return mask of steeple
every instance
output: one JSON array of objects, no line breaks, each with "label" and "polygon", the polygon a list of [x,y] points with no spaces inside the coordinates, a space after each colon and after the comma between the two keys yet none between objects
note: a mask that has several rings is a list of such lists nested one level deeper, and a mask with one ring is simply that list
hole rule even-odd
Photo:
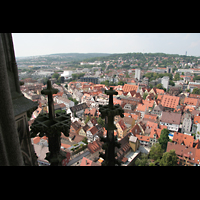
[{"label": "steeple", "polygon": [[51,81],[49,79],[47,82],[47,88],[41,91],[41,95],[42,94],[48,95],[48,103],[49,113],[47,114],[40,114],[35,120],[31,127],[31,137],[35,137],[40,132],[39,137],[43,137],[45,134],[48,138],[49,148],[49,154],[48,152],[46,158],[51,164],[51,166],[61,166],[62,161],[66,158],[66,154],[60,149],[61,145],[61,141],[60,137],[62,131],[66,137],[68,137],[71,124],[70,114],[66,114],[60,113],[62,114],[56,114],[57,117],[55,117],[54,106],[53,101],[52,94],[57,94],[58,90],[52,87],[51,85]]},{"label": "steeple", "polygon": [[106,90],[105,93],[105,94],[109,95],[109,104],[104,106],[100,105],[99,107],[99,111],[101,114],[101,118],[104,119],[105,117],[105,128],[107,131],[107,137],[105,138],[101,137],[101,141],[105,142],[104,143],[101,147],[105,150],[105,154],[101,153],[100,154],[100,155],[104,160],[102,164],[102,166],[115,166],[116,164],[118,165],[122,164],[114,157],[116,157],[115,148],[116,147],[120,148],[120,144],[117,142],[117,138],[115,137],[114,136],[114,130],[116,130],[117,129],[114,123],[114,116],[119,115],[123,118],[124,117],[123,112],[124,114],[124,111],[119,104],[115,105],[113,105],[113,95],[117,95],[118,93],[111,87],[110,86],[110,90]]}]

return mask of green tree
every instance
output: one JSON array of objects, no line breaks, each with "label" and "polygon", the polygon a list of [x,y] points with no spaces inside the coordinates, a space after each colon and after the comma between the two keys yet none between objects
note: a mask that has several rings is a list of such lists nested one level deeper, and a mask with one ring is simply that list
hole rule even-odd
[{"label": "green tree", "polygon": [[148,156],[147,154],[142,154],[141,157],[136,159],[135,164],[137,166],[148,166],[149,165]]},{"label": "green tree", "polygon": [[[150,79],[151,78],[152,78],[154,73],[148,72],[150,73],[146,73],[144,76]],[[155,76],[156,76],[156,75],[155,74]]]},{"label": "green tree", "polygon": [[178,73],[176,73],[173,80],[176,81],[180,80],[181,78],[180,79],[180,74]]},{"label": "green tree", "polygon": [[55,110],[55,115],[57,113],[61,113],[66,114],[66,110]]},{"label": "green tree", "polygon": [[97,123],[103,127],[105,126],[105,120],[103,120],[100,116],[97,120]]},{"label": "green tree", "polygon": [[172,69],[172,73],[173,73],[177,70],[176,66]]},{"label": "green tree", "polygon": [[169,150],[171,151],[167,152],[164,153],[162,158],[159,163],[160,166],[177,166],[177,156],[175,152],[175,150]]},{"label": "green tree", "polygon": [[101,83],[101,84],[105,84],[105,86],[109,86],[109,80],[107,80],[102,82]]},{"label": "green tree", "polygon": [[164,151],[166,151],[168,140],[169,142],[169,135],[168,137],[169,133],[169,130],[164,128],[165,129],[162,129],[160,137],[158,140],[159,143]]},{"label": "green tree", "polygon": [[76,104],[77,106],[78,102],[75,98],[69,97],[68,99],[74,102],[75,106]]},{"label": "green tree", "polygon": [[85,124],[88,124],[86,123],[90,120],[90,116],[88,114],[85,120]]},{"label": "green tree", "polygon": [[56,78],[58,81],[59,76],[61,76],[57,73],[54,73],[52,76],[52,78]]},{"label": "green tree", "polygon": [[161,89],[163,89],[163,87],[161,83],[160,83],[156,85],[156,88]]},{"label": "green tree", "polygon": [[88,144],[87,139],[85,136],[84,139],[81,141],[84,142],[86,144]]},{"label": "green tree", "polygon": [[200,80],[200,76],[194,75],[193,81],[198,80]]},{"label": "green tree", "polygon": [[121,66],[123,67],[121,68],[130,68],[130,64],[125,64]]},{"label": "green tree", "polygon": [[153,85],[151,84],[149,84],[149,88],[153,88]]},{"label": "green tree", "polygon": [[152,162],[148,165],[151,166],[156,166],[155,162]]},{"label": "green tree", "polygon": [[174,79],[173,78],[173,77],[172,73],[166,73],[162,75],[165,76],[169,76],[170,80]]},{"label": "green tree", "polygon": [[129,74],[128,73],[127,71],[125,74],[126,75],[125,78],[130,78]]},{"label": "green tree", "polygon": [[186,89],[186,92],[190,92],[190,89]]},{"label": "green tree", "polygon": [[162,157],[164,151],[163,150],[160,144],[159,143],[155,143],[151,148],[149,155],[149,157],[155,161],[155,162],[159,162],[159,161]]},{"label": "green tree", "polygon": [[175,86],[175,83],[171,80],[169,80],[169,85]]},{"label": "green tree", "polygon": [[143,95],[143,99],[145,100],[148,94],[148,93],[145,92]]},{"label": "green tree", "polygon": [[73,100],[76,106],[79,102],[75,99],[75,98]]},{"label": "green tree", "polygon": [[115,67],[111,64],[107,66],[109,67],[106,69],[111,69]]},{"label": "green tree", "polygon": [[192,92],[192,94],[200,94],[200,89],[196,88],[194,88]]},{"label": "green tree", "polygon": [[116,84],[121,85],[122,85],[122,86],[126,83],[128,82],[120,81]]},{"label": "green tree", "polygon": [[48,78],[44,77],[42,80],[42,82],[45,86],[47,84]]},{"label": "green tree", "polygon": [[58,83],[61,83],[61,76],[59,76],[57,80]]},{"label": "green tree", "polygon": [[76,80],[77,78],[77,74],[72,74],[72,80]]}]

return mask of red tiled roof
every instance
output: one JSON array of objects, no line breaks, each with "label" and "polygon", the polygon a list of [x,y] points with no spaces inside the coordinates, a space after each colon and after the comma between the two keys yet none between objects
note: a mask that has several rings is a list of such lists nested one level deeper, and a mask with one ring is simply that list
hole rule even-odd
[{"label": "red tiled roof", "polygon": [[126,84],[123,86],[123,91],[125,92],[129,92],[134,90],[137,91],[138,87],[138,85],[134,85]]},{"label": "red tiled roof", "polygon": [[113,99],[113,103],[114,105],[117,104],[121,105],[122,104],[122,100],[121,100],[114,98]]},{"label": "red tiled roof", "polygon": [[200,96],[200,95],[196,94],[190,94],[189,97],[194,98],[198,98],[199,100]]},{"label": "red tiled roof", "polygon": [[140,135],[136,135],[136,136],[138,139],[139,140],[149,142],[150,136]]},{"label": "red tiled roof", "polygon": [[143,99],[143,104],[149,107],[153,107],[154,103],[154,100],[150,100],[150,101],[146,99],[144,101]]},{"label": "red tiled roof", "polygon": [[139,115],[131,114],[131,117],[136,120],[138,119]]},{"label": "red tiled roof", "polygon": [[131,117],[131,114],[129,113],[124,113],[124,116],[127,117]]},{"label": "red tiled roof", "polygon": [[156,128],[152,129],[154,128],[151,129],[150,138],[154,138],[155,133],[156,135],[156,139],[160,138],[161,133],[161,129]]},{"label": "red tiled roof", "polygon": [[36,144],[39,142],[40,142],[40,137],[38,136],[39,137],[34,137],[33,139],[33,143]]},{"label": "red tiled roof", "polygon": [[168,142],[167,146],[167,150],[165,151],[169,152],[171,150],[175,150],[175,152],[178,158],[182,160],[185,158],[183,157],[187,157],[191,158],[187,161],[191,163],[196,163],[195,159],[196,155],[196,152],[198,152],[198,156],[197,156],[196,160],[200,159],[199,151],[196,150],[199,150],[191,147],[186,148],[184,145],[182,145],[173,143],[169,142]]},{"label": "red tiled roof", "polygon": [[160,95],[160,94],[164,94],[165,93],[163,89],[157,89],[156,87],[156,93]]},{"label": "red tiled roof", "polygon": [[200,100],[198,99],[193,98],[185,97],[184,102],[186,104],[195,106],[199,106]]},{"label": "red tiled roof", "polygon": [[90,114],[93,116],[95,116],[95,114],[97,110],[96,108],[92,108],[90,111]]},{"label": "red tiled roof", "polygon": [[123,157],[121,161],[124,163],[127,162],[128,158],[124,157]]},{"label": "red tiled roof", "polygon": [[66,149],[72,146],[67,144],[61,143],[61,147],[64,147]]},{"label": "red tiled roof", "polygon": [[97,133],[98,132],[98,128],[97,130],[96,126],[94,126],[90,128],[86,131],[90,131],[92,134],[93,135]]},{"label": "red tiled roof", "polygon": [[92,161],[85,157],[83,157],[81,162],[80,166],[91,166],[91,165],[93,161]]},{"label": "red tiled roof", "polygon": [[196,149],[195,156],[195,162],[196,164],[200,164],[200,149]]},{"label": "red tiled roof", "polygon": [[176,144],[180,144],[184,143],[184,145],[189,147],[193,147],[194,137],[189,135],[184,134],[182,133],[174,132],[173,141],[176,142],[178,143]]},{"label": "red tiled roof", "polygon": [[164,96],[159,94],[157,97],[157,100],[161,100],[163,97]]},{"label": "red tiled roof", "polygon": [[100,164],[96,163],[85,157],[83,157],[81,162],[80,166],[100,166]]},{"label": "red tiled roof", "polygon": [[158,126],[158,124],[153,122],[147,121],[146,126],[146,127],[153,128],[157,128]]},{"label": "red tiled roof", "polygon": [[54,97],[57,96],[61,96],[62,97],[64,93],[65,92],[59,92],[56,94],[51,95]]},{"label": "red tiled roof", "polygon": [[178,106],[180,97],[173,96],[167,95],[163,95],[163,97],[161,101],[161,105],[165,107],[174,108],[176,108]]},{"label": "red tiled roof", "polygon": [[136,110],[142,112],[146,111],[144,110],[147,109],[149,108],[147,107],[149,106],[145,105],[139,103]]},{"label": "red tiled roof", "polygon": [[100,143],[97,139],[96,141],[92,141],[94,142],[88,144],[88,148],[91,153],[94,153],[100,149],[101,149],[102,143],[101,145],[101,141]]},{"label": "red tiled roof", "polygon": [[157,118],[157,115],[151,114],[146,114],[145,113],[144,118],[149,119],[153,119],[155,122]]},{"label": "red tiled roof", "polygon": [[194,123],[195,124],[196,124],[200,123],[200,116],[194,116],[194,121],[193,119]]},{"label": "red tiled roof", "polygon": [[66,108],[66,105],[63,103],[59,104],[58,105],[62,108]]},{"label": "red tiled roof", "polygon": [[84,114],[89,114],[90,112],[88,108],[86,108],[84,112]]}]

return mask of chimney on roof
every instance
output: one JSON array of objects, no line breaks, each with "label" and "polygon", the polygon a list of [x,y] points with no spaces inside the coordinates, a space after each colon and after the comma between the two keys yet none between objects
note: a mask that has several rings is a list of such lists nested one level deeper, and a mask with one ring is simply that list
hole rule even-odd
[{"label": "chimney on roof", "polygon": [[88,164],[86,159],[86,166]]}]

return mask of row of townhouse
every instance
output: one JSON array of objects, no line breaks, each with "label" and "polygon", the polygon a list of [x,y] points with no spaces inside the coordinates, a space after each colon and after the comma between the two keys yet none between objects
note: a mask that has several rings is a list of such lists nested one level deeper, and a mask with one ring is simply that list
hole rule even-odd
[{"label": "row of townhouse", "polygon": [[103,136],[103,128],[98,124],[96,119],[93,117],[83,126],[77,121],[76,121],[71,124],[70,131],[71,136],[73,137],[77,135],[82,136],[82,140],[85,136],[87,138],[88,142],[89,143],[90,143],[99,139],[100,136]]},{"label": "row of townhouse", "polygon": [[161,133],[162,129],[167,128],[167,127],[163,125],[159,126],[158,125],[158,124],[153,122],[147,121],[146,124],[141,121],[141,122],[135,125],[130,131],[133,135],[137,137],[141,144],[145,146],[150,147],[156,143],[158,142],[158,138],[160,138]]}]

